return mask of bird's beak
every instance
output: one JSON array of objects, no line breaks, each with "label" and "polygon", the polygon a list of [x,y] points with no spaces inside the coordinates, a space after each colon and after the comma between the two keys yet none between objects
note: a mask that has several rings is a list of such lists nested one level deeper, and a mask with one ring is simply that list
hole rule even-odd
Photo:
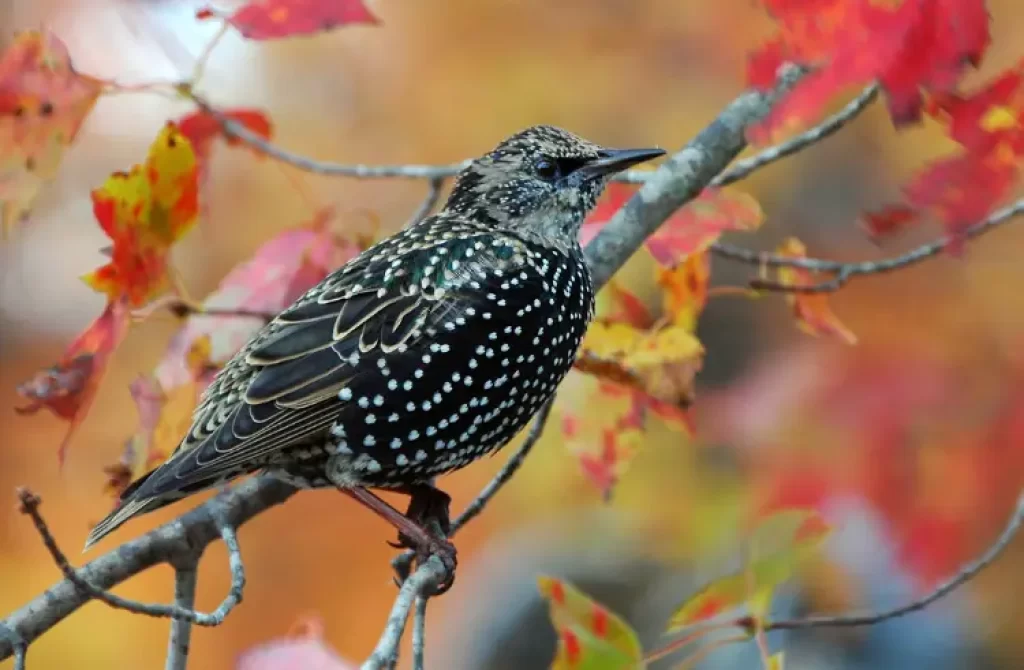
[{"label": "bird's beak", "polygon": [[642,149],[603,149],[598,152],[598,158],[589,162],[578,170],[585,179],[596,179],[616,173],[639,163],[664,155],[665,150],[654,148],[646,148]]}]

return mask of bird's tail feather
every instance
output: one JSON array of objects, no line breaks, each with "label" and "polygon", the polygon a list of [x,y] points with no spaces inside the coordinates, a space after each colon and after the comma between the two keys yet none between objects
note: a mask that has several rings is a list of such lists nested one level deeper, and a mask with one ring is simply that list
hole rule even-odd
[{"label": "bird's tail feather", "polygon": [[94,544],[129,520],[134,517],[154,510],[174,502],[177,498],[144,498],[133,500],[125,501],[109,514],[92,529],[85,543],[84,551],[88,551]]}]

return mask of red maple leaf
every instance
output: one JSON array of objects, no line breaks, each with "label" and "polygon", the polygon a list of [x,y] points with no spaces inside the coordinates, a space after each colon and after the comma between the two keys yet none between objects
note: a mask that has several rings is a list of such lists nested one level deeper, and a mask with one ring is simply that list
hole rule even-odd
[{"label": "red maple leaf", "polygon": [[0,56],[0,233],[26,217],[43,185],[55,176],[65,149],[75,138],[82,123],[93,107],[103,88],[102,82],[76,72],[73,67],[66,46],[50,32],[27,31],[17,35],[10,45]]},{"label": "red maple leaf", "polygon": [[[962,234],[967,227],[981,220],[1010,193],[1019,176],[1019,165],[1024,149],[1024,61],[1017,68],[1006,72],[974,94],[968,95],[943,94],[932,99],[928,107],[928,113],[945,123],[952,138],[962,146],[961,151],[950,157],[939,160],[920,171],[904,188],[906,202],[910,210],[931,211],[942,221],[953,242],[948,248],[955,252],[961,248]],[[898,212],[908,207],[896,207],[885,211]]]},{"label": "red maple leaf", "polygon": [[[208,161],[213,140],[219,136],[223,136],[230,146],[237,146],[241,141],[234,137],[224,135],[220,120],[202,110],[198,110],[178,120],[176,124],[180,132],[190,141],[198,163],[201,177]],[[221,112],[221,116],[236,122],[265,139],[270,139],[273,131],[272,123],[265,113],[256,109],[233,109]]]},{"label": "red maple leaf", "polygon": [[120,343],[127,331],[129,323],[129,310],[124,302],[116,301],[108,304],[104,312],[70,344],[62,358],[54,366],[36,373],[32,378],[18,386],[17,390],[20,395],[30,401],[27,406],[15,409],[20,414],[32,414],[45,407],[70,424],[58,451],[59,463],[63,463],[69,441],[90,407],[105,370],[110,355]]},{"label": "red maple leaf", "polygon": [[752,55],[748,64],[748,82],[763,88],[773,84],[778,66],[788,61],[814,68],[751,135],[762,142],[783,125],[802,125],[819,114],[832,96],[852,86],[862,86],[876,80],[883,84],[893,122],[898,125],[918,121],[923,107],[922,92],[952,92],[967,64],[978,65],[990,41],[987,12],[983,0],[903,0],[899,2],[878,2],[874,0],[762,0],[779,24],[779,35]]},{"label": "red maple leaf", "polygon": [[[361,0],[252,0],[224,18],[248,39],[263,40],[310,34],[333,29],[340,26],[356,24],[378,24],[378,20],[365,6]],[[197,11],[197,18],[203,19],[222,15],[218,11],[207,8]]]}]

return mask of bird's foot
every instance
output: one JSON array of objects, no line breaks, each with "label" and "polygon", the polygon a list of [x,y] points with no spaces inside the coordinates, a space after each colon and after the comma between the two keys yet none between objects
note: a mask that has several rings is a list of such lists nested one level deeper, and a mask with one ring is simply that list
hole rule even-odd
[{"label": "bird's foot", "polygon": [[[398,543],[389,543],[397,548],[413,549],[417,564],[422,564],[433,555],[440,559],[446,571],[445,577],[432,595],[439,595],[449,590],[454,583],[457,554],[455,546],[448,540],[447,536],[450,530],[450,495],[430,485],[425,484],[412,486],[403,490],[411,496],[409,505],[405,517],[423,533],[408,534],[399,529]],[[394,566],[400,583],[408,577],[410,565],[407,561],[400,561]]]}]

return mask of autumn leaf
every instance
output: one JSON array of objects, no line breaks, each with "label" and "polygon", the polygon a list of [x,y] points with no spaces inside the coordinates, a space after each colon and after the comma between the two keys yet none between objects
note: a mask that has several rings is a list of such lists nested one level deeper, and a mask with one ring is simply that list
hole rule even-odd
[{"label": "autumn leaf", "polygon": [[[254,314],[276,314],[321,280],[331,271],[361,251],[361,245],[335,235],[327,226],[334,211],[325,209],[320,211],[310,223],[287,230],[262,245],[250,259],[236,267],[224,277],[217,289],[206,298],[202,306],[220,311],[241,310]],[[172,388],[195,378],[189,358],[196,341],[204,337],[209,338],[209,361],[214,365],[224,364],[265,322],[258,316],[216,315],[197,314],[189,317],[184,327],[174,335],[155,373],[163,388]]]},{"label": "autumn leaf", "polygon": [[235,670],[355,670],[356,666],[338,656],[323,640],[323,626],[319,619],[310,619],[302,620],[284,637],[259,646],[242,654],[235,665]]},{"label": "autumn leaf", "polygon": [[761,0],[780,27],[777,36],[750,57],[747,81],[764,89],[773,83],[778,66],[787,61],[814,68],[751,134],[759,142],[770,139],[774,131],[802,125],[818,116],[834,95],[853,86],[864,86],[877,79],[886,93],[890,115],[897,126],[920,120],[924,92],[948,92],[954,90],[967,64],[978,65],[989,43],[989,18],[983,0],[912,0],[881,2],[870,0]]},{"label": "autumn leaf", "polygon": [[632,387],[661,401],[680,407],[687,407],[692,402],[694,377],[700,368],[704,352],[703,346],[687,327],[669,325],[649,332],[639,330],[627,324],[597,322],[592,324],[584,338],[576,365],[578,370],[618,384]]},{"label": "autumn leaf", "polygon": [[789,579],[802,562],[813,556],[831,530],[821,517],[812,510],[789,509],[775,511],[761,521],[748,540],[750,561],[744,569],[711,581],[682,604],[672,615],[666,632],[676,632],[690,625],[716,617],[725,612],[747,605],[754,616],[761,620],[766,616],[774,589]]},{"label": "autumn leaf", "polygon": [[[230,147],[240,145],[240,140],[235,137],[225,135],[219,119],[204,110],[198,110],[176,121],[177,128],[190,142],[195,154],[201,180],[208,163],[213,141],[216,137],[223,137]],[[220,112],[221,116],[237,123],[264,139],[270,139],[273,131],[272,123],[263,111],[256,109],[231,109]],[[263,156],[258,151],[256,156]]]},{"label": "autumn leaf", "polygon": [[920,221],[919,213],[912,208],[904,206],[889,206],[878,211],[865,213],[860,220],[860,225],[872,240],[878,241],[883,238],[893,236]]},{"label": "autumn leaf", "polygon": [[889,208],[884,211],[900,213],[904,216],[918,216],[922,213],[931,213],[941,220],[954,243],[947,248],[955,253],[962,248],[962,233],[971,225],[984,219],[994,207],[1007,197],[1018,182],[1021,160],[1024,156],[1024,60],[1017,67],[1004,73],[975,93],[965,96],[950,94],[933,97],[927,111],[947,126],[951,137],[963,147],[957,154],[937,161],[921,170],[904,188],[906,204]]},{"label": "autumn leaf", "polygon": [[[657,231],[647,238],[645,245],[656,261],[665,266],[671,266],[683,261],[691,255],[703,252],[725,231],[754,231],[763,223],[764,215],[759,204],[752,196],[733,189],[709,187],[661,225]],[[632,195],[636,188],[623,184],[613,183],[584,223],[581,232],[581,244],[585,246],[600,230]]]},{"label": "autumn leaf", "polygon": [[687,257],[683,262],[671,267],[657,267],[656,272],[657,283],[663,290],[663,309],[666,316],[675,325],[692,332],[696,330],[698,319],[707,301],[710,276],[710,253],[706,250]]},{"label": "autumn leaf", "polygon": [[642,446],[644,438],[643,432],[637,429],[605,428],[602,432],[600,450],[596,453],[589,447],[570,445],[570,449],[576,454],[583,475],[600,491],[605,501],[610,501],[613,490]]},{"label": "autumn leaf", "polygon": [[784,652],[777,652],[769,657],[765,666],[765,670],[784,670]]},{"label": "autumn leaf", "polygon": [[731,189],[708,188],[686,205],[659,227],[645,242],[645,246],[659,264],[666,266],[672,266],[685,260],[691,255],[703,253],[725,231],[752,231],[757,229],[765,218],[758,202],[750,195]]},{"label": "autumn leaf", "polygon": [[252,0],[233,12],[225,15],[210,8],[199,10],[196,17],[202,19],[216,17],[223,18],[248,39],[265,40],[311,34],[347,25],[365,24],[374,25],[380,22],[365,6],[362,0]]},{"label": "autumn leaf", "polygon": [[624,323],[640,329],[650,328],[654,325],[655,319],[641,299],[619,280],[613,276],[596,296],[595,318],[602,321]]},{"label": "autumn leaf", "polygon": [[19,414],[33,414],[43,407],[47,407],[57,416],[69,422],[68,430],[59,447],[58,454],[59,463],[63,464],[69,442],[90,407],[103,376],[110,356],[124,338],[129,325],[129,312],[124,302],[116,301],[108,304],[103,313],[72,342],[59,362],[50,368],[39,372],[29,380],[19,385],[16,391],[31,402],[28,406],[17,408]]},{"label": "autumn leaf", "polygon": [[[817,336],[829,336],[851,345],[857,342],[857,336],[845,326],[831,310],[827,293],[812,293],[786,292],[786,298],[792,307],[798,327],[806,333]],[[814,275],[807,270],[793,267],[779,267],[777,273],[779,282],[788,286],[809,285],[815,283]],[[797,238],[789,238],[776,250],[778,255],[790,258],[806,258],[806,248]]]},{"label": "autumn leaf", "polygon": [[19,33],[0,57],[0,232],[5,233],[27,216],[43,185],[55,177],[65,150],[74,140],[85,118],[91,110],[102,91],[103,83],[96,79],[78,73],[74,70],[66,46],[49,31],[27,31]]},{"label": "autumn leaf", "polygon": [[124,298],[133,307],[141,306],[166,288],[168,281],[168,258],[170,247],[192,228],[197,219],[197,170],[195,154],[190,144],[173,123],[167,123],[152,145],[145,165],[135,165],[129,173],[118,172],[110,176],[103,186],[92,192],[94,216],[114,243],[110,262],[83,277],[83,281],[112,300]]},{"label": "autumn leaf", "polygon": [[551,619],[559,639],[556,655],[551,669],[558,670],[631,670],[643,668],[642,650],[635,631],[620,617],[592,600],[567,582],[550,577],[543,576],[538,578],[538,587],[543,598],[548,601]]}]

